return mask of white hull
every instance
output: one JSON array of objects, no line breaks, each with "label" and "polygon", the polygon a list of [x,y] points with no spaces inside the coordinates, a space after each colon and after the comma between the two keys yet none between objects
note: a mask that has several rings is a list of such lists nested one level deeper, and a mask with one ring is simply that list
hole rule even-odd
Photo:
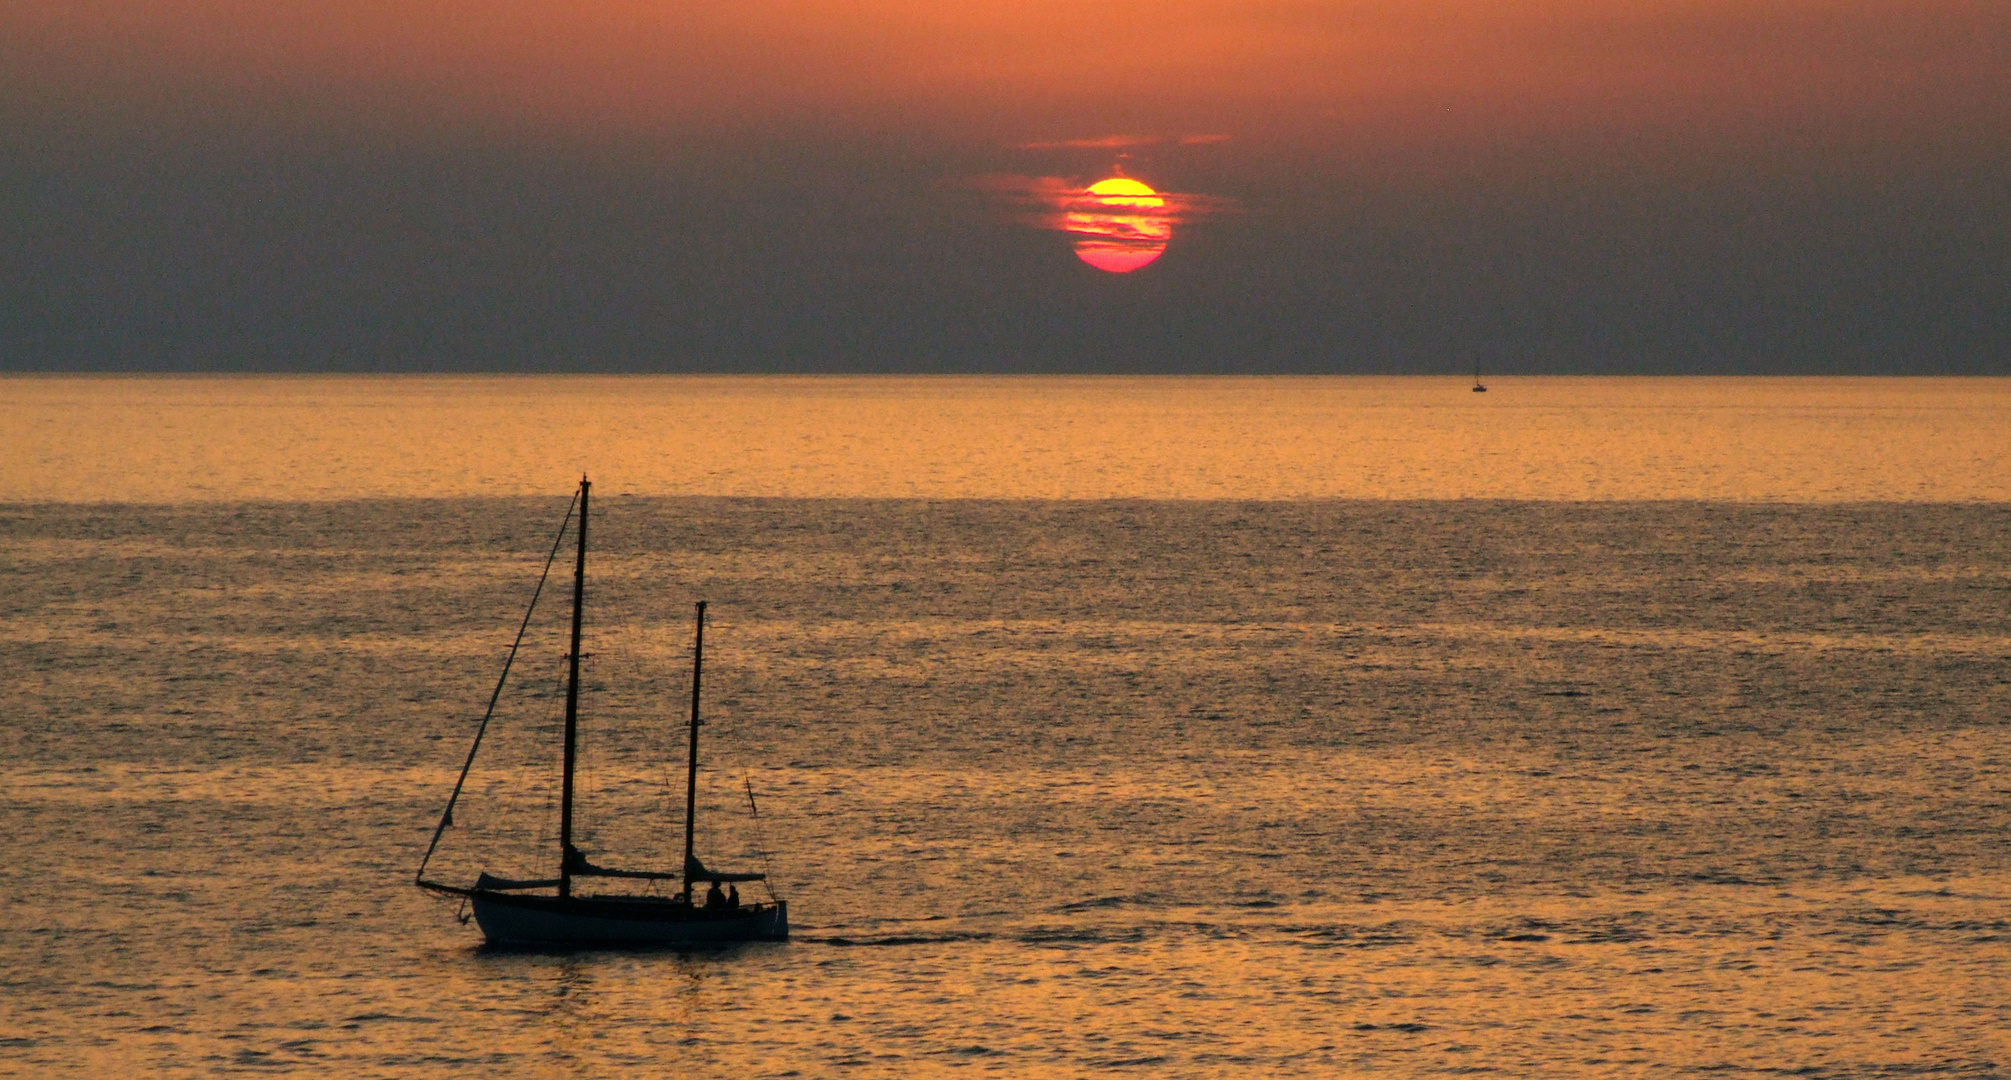
[{"label": "white hull", "polygon": [[711,945],[741,942],[786,940],[789,934],[785,901],[722,912],[671,904],[654,898],[578,898],[563,900],[548,896],[528,896],[481,892],[469,896],[474,917],[490,944],[516,944],[629,946],[646,945]]}]

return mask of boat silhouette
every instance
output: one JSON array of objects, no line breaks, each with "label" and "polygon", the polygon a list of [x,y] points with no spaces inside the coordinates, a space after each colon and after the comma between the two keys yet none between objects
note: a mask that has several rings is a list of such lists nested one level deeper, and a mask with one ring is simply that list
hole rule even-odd
[{"label": "boat silhouette", "polygon": [[[572,842],[578,738],[581,642],[591,483],[583,477],[559,534],[461,772],[414,880],[417,886],[432,893],[463,898],[487,940],[496,945],[676,946],[786,940],[788,933],[786,901],[741,904],[724,900],[718,885],[767,880],[764,873],[720,872],[707,868],[694,851],[705,601],[697,601],[690,708],[683,867],[676,871],[615,869],[596,865]],[[425,871],[446,830],[453,826],[453,813],[556,555],[576,509],[578,520],[565,703],[558,870],[551,878],[515,879],[482,872],[471,886],[429,880]],[[584,892],[580,885],[598,880],[677,881],[682,886],[676,894]],[[711,886],[706,903],[694,903],[694,887],[702,882]]]}]

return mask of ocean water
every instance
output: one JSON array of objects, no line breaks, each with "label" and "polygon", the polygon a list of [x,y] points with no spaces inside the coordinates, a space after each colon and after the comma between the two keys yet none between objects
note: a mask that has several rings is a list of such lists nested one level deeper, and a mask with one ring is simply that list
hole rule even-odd
[{"label": "ocean water", "polygon": [[[2004,460],[2011,400],[2003,381],[1764,381],[1586,380],[1498,381],[1486,396],[1448,380],[31,380],[7,380],[0,516],[0,800],[0,1073],[25,1076],[658,1076],[2011,1075],[2011,509]],[[595,471],[582,816],[596,861],[645,865],[675,851],[691,600],[710,600],[701,845],[710,862],[769,869],[793,912],[795,940],[722,952],[497,951],[410,882],[582,465]],[[552,835],[563,600],[542,606],[435,873],[540,872]],[[536,449],[487,454],[495,430],[530,431],[537,402],[610,426],[555,442],[541,481],[511,475]],[[1396,462],[1373,484],[1350,456],[1375,443]],[[1675,433],[1651,463],[1629,433]],[[1484,445],[1510,466],[1471,472]],[[647,433],[673,412],[697,430]]]},{"label": "ocean water", "polygon": [[184,502],[555,494],[589,471],[609,494],[825,498],[1020,499],[1503,499],[1552,501],[2011,502],[2011,378],[1498,378],[1480,395],[1459,378],[419,377],[362,378],[6,378],[0,413],[0,499],[9,502]]}]

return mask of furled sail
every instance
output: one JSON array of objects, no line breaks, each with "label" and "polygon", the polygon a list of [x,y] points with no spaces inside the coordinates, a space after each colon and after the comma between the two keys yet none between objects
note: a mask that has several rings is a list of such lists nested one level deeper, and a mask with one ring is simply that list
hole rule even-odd
[{"label": "furled sail", "polygon": [[765,879],[766,875],[762,873],[727,872],[714,871],[706,868],[696,856],[690,856],[687,860],[685,876],[694,881],[702,881],[722,883],[760,881]]},{"label": "furled sail", "polygon": [[651,880],[680,880],[682,875],[672,872],[650,871],[633,871],[601,867],[591,863],[577,848],[568,850],[565,870],[573,876],[620,878]]},{"label": "furled sail", "polygon": [[[707,868],[694,856],[688,862],[684,873],[657,871],[637,871],[603,867],[593,864],[575,848],[568,861],[567,870],[572,876],[618,878],[649,880],[679,880],[685,878],[695,881],[727,883],[765,880],[765,874],[755,873],[713,871]],[[557,884],[557,878],[547,881],[507,887],[535,887]]]},{"label": "furled sail", "polygon": [[514,879],[499,877],[483,872],[479,876],[474,887],[479,890],[513,891],[556,887],[560,883],[558,878],[544,879]]}]

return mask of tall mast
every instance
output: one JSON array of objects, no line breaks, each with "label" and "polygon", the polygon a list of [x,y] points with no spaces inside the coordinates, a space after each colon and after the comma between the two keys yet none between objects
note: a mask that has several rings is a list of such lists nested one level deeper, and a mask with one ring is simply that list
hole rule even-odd
[{"label": "tall mast", "polygon": [[570,897],[572,869],[579,858],[572,842],[572,827],[574,792],[584,579],[587,544],[589,481],[583,476],[580,486],[578,540],[574,583],[568,676],[564,720],[564,741],[561,810],[561,859],[558,896]]},{"label": "tall mast", "polygon": [[687,783],[687,807],[685,829],[683,895],[685,902],[690,903],[694,883],[692,875],[694,863],[695,813],[695,793],[698,762],[698,729],[701,725],[700,712],[700,681],[702,669],[703,634],[706,602],[701,600],[696,603],[696,628],[689,736]]}]

